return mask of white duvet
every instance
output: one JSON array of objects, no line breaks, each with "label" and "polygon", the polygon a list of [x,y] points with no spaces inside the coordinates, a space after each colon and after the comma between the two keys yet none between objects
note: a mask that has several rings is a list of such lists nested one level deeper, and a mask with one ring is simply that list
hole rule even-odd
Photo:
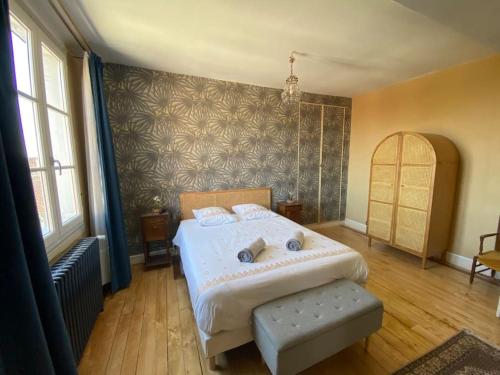
[{"label": "white duvet", "polygon": [[[213,335],[219,332],[238,329],[249,326],[252,310],[256,307],[264,303],[283,296],[327,283],[339,278],[348,278],[358,283],[365,282],[368,272],[367,264],[360,254],[344,245],[301,226],[283,217],[279,216],[274,218],[239,222],[212,227],[202,227],[194,219],[182,221],[173,242],[179,248],[193,308],[198,327],[207,334]],[[240,263],[237,258],[237,252],[260,235],[267,244],[265,250],[260,253],[254,263]],[[304,249],[296,252],[286,250],[284,243],[297,228],[305,233]]]}]

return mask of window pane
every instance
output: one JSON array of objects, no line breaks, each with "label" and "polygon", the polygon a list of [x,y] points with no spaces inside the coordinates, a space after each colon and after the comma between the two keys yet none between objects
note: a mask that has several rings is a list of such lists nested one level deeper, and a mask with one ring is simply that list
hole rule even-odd
[{"label": "window pane", "polygon": [[78,209],[76,188],[74,168],[69,169],[63,169],[61,175],[57,169],[56,172],[56,177],[58,193],[58,196],[61,214],[61,220],[63,224],[72,218],[78,215]]},{"label": "window pane", "polygon": [[32,168],[42,167],[42,157],[40,136],[38,118],[37,119],[36,103],[19,95],[18,97],[22,127],[29,164],[31,169]]},{"label": "window pane", "polygon": [[73,165],[72,149],[68,116],[62,114],[54,110],[48,109],[49,124],[52,147],[52,156],[62,164],[60,165]]},{"label": "window pane", "polygon": [[46,179],[45,172],[40,171],[38,172],[32,172],[31,174],[34,192],[35,194],[37,208],[42,232],[44,236],[48,234],[52,231],[52,224],[50,220],[51,217],[50,212],[50,208],[49,201],[47,193],[47,184]]},{"label": "window pane", "polygon": [[61,110],[65,111],[66,109],[64,95],[64,86],[63,67],[62,62],[52,51],[42,44],[43,66],[45,88],[47,103]]},{"label": "window pane", "polygon": [[11,30],[14,58],[16,81],[18,90],[30,95],[34,96],[33,92],[31,71],[30,54],[29,50],[30,48],[30,30],[26,27],[14,17],[10,16],[11,26]]}]

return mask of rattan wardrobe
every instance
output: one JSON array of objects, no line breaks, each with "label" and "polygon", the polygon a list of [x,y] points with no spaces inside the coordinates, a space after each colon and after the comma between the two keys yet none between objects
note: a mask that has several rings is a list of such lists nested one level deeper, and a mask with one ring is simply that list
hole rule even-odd
[{"label": "rattan wardrobe", "polygon": [[422,258],[422,267],[425,268],[428,257],[441,257],[447,249],[453,213],[456,181],[459,159],[458,151],[453,143],[443,136],[410,132],[400,132],[390,135],[380,142],[373,153],[371,165],[367,232],[370,246],[372,239],[379,240],[399,249],[406,251]]}]

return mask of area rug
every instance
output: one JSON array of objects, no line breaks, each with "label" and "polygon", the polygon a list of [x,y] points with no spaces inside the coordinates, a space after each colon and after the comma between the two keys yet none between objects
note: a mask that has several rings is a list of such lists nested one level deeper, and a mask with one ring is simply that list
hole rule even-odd
[{"label": "area rug", "polygon": [[466,331],[462,331],[441,345],[394,373],[394,375],[476,375],[500,375],[500,350]]}]

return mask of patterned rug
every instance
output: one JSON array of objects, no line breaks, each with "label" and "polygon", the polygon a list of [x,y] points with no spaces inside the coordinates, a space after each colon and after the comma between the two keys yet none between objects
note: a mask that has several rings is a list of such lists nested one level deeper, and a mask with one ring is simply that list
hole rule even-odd
[{"label": "patterned rug", "polygon": [[423,356],[394,373],[394,375],[438,375],[500,375],[500,349],[496,348],[473,335],[465,331],[462,331],[444,343]]}]

